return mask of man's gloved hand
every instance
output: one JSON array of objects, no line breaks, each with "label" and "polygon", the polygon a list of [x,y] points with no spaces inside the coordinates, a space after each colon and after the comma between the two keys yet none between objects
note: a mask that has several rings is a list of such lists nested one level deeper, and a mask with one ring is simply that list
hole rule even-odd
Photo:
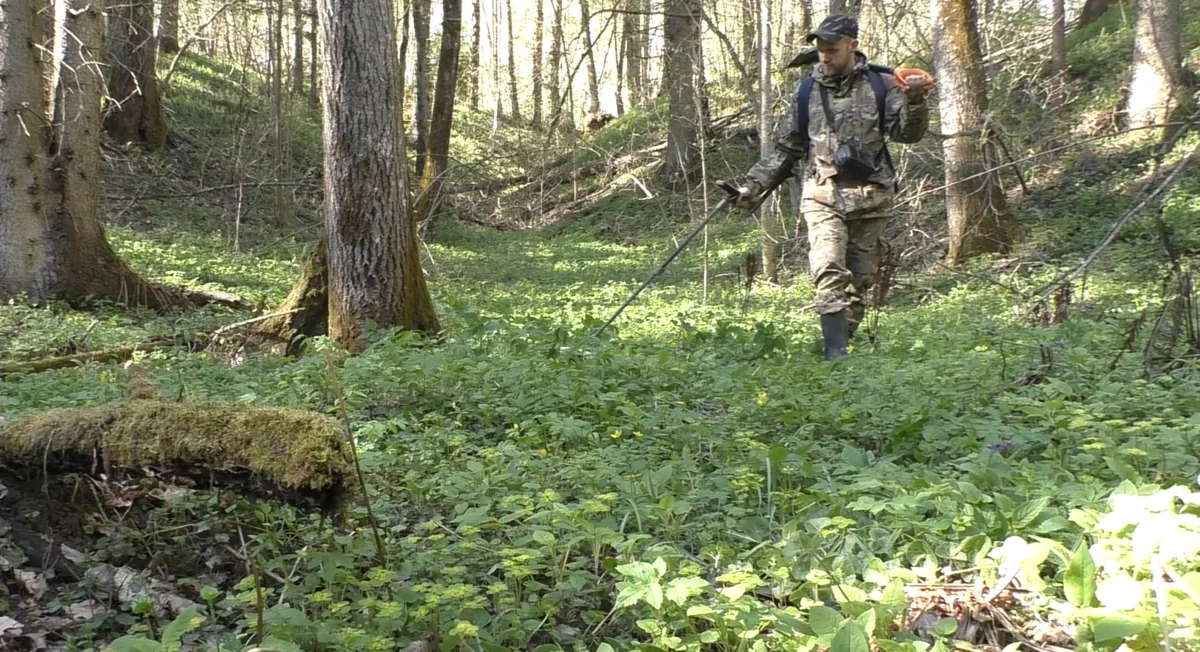
[{"label": "man's gloved hand", "polygon": [[757,182],[750,180],[745,183],[745,185],[739,188],[739,194],[735,204],[737,207],[748,210],[757,198],[762,189]]}]

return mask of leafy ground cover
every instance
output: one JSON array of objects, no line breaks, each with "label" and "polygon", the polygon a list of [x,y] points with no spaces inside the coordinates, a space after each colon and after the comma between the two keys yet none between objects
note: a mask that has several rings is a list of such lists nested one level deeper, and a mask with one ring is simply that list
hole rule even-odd
[{"label": "leafy ground cover", "polygon": [[[707,293],[702,283],[706,252],[699,241],[600,338],[593,332],[675,244],[702,205],[698,194],[640,200],[635,190],[612,192],[555,229],[498,231],[447,219],[425,249],[425,264],[447,335],[437,340],[377,331],[364,354],[347,359],[318,339],[299,360],[231,354],[237,339],[200,354],[165,347],[136,357],[167,397],[308,408],[336,416],[344,398],[385,550],[381,557],[363,501],[350,503],[347,525],[334,531],[322,514],[228,492],[167,490],[152,478],[92,487],[79,476],[59,479],[59,502],[39,500],[40,486],[10,486],[5,519],[27,522],[73,510],[86,518],[60,519],[91,579],[44,589],[20,571],[34,562],[4,547],[3,611],[47,633],[64,650],[566,650],[888,650],[1006,649],[1183,650],[1200,648],[1200,509],[1197,505],[1200,381],[1183,348],[1152,347],[1167,267],[1155,222],[1137,220],[1060,302],[1039,313],[1018,297],[1082,258],[1124,208],[1147,167],[1122,167],[1101,148],[1062,163],[1062,183],[1036,192],[1020,209],[1029,233],[1024,248],[1004,258],[983,257],[960,273],[904,273],[847,360],[823,364],[803,269],[785,286],[740,286],[735,268],[758,240],[752,219],[732,215],[709,231]],[[110,234],[121,255],[153,278],[235,291],[271,306],[285,295],[303,260],[305,236],[248,220],[241,252],[232,252],[222,205],[162,199],[150,221],[115,219]],[[57,304],[34,308],[14,304],[0,309],[0,355],[17,360],[72,346],[92,349],[202,331],[245,317],[217,308],[166,317],[97,306],[85,312]],[[114,364],[4,377],[0,405],[6,420],[54,407],[99,405],[125,396],[125,374]],[[1172,189],[1163,215],[1185,270],[1195,266],[1200,187],[1189,179]],[[618,147],[628,136],[649,147],[652,120],[633,114],[597,136],[596,151]],[[189,59],[175,82],[192,102],[216,67]],[[488,120],[474,115],[475,156],[492,157]],[[180,103],[177,116],[205,115],[203,107]],[[731,149],[713,160],[738,161],[748,153]],[[522,139],[504,130],[505,148]],[[525,172],[502,161],[504,175]]]}]

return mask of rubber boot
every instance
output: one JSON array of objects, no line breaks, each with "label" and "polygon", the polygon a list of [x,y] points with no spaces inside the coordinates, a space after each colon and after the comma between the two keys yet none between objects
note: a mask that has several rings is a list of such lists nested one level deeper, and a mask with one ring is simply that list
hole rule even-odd
[{"label": "rubber boot", "polygon": [[834,313],[820,315],[820,319],[824,341],[825,360],[829,360],[847,355],[848,339],[847,321],[845,311],[841,311]]}]

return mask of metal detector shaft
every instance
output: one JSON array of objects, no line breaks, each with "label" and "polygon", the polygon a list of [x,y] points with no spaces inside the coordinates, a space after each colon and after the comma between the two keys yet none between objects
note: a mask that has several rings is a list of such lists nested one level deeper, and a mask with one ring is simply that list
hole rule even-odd
[{"label": "metal detector shaft", "polygon": [[734,202],[737,197],[726,197],[719,202],[706,217],[663,262],[646,280],[595,333],[597,337],[605,331],[639,295],[645,288],[649,286],[700,232],[720,213]]},{"label": "metal detector shaft", "polygon": [[[718,203],[707,216],[664,261],[604,324],[596,331],[595,336],[601,335],[622,313],[666,268],[714,218],[738,199],[738,188],[729,181],[722,181],[716,184],[725,191],[727,196]],[[751,213],[758,208],[779,184],[777,183],[763,190],[748,209]]]}]

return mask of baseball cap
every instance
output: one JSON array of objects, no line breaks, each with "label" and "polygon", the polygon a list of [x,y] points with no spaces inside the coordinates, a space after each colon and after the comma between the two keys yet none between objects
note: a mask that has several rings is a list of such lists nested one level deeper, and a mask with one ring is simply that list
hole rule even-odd
[{"label": "baseball cap", "polygon": [[858,39],[858,25],[856,20],[848,15],[835,14],[827,17],[822,21],[816,30],[805,37],[806,42],[811,42],[816,38],[831,42],[836,42],[844,38]]}]

